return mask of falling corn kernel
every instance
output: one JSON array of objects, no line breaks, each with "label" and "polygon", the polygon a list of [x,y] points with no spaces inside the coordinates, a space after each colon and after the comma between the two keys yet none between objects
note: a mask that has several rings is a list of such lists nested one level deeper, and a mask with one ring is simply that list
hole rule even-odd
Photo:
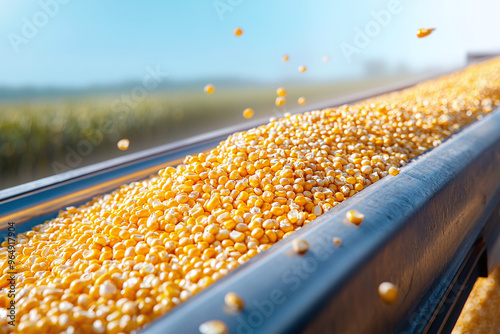
[{"label": "falling corn kernel", "polygon": [[243,112],[243,117],[247,119],[249,119],[253,117],[254,113],[253,109],[249,108],[246,108]]},{"label": "falling corn kernel", "polygon": [[129,147],[129,140],[127,139],[122,139],[118,141],[117,146],[120,150],[127,150]]},{"label": "falling corn kernel", "polygon": [[205,93],[210,94],[214,93],[215,89],[215,87],[211,84],[207,84],[204,88]]},{"label": "falling corn kernel", "polygon": [[285,98],[280,96],[281,97],[277,97],[275,101],[275,105],[279,107],[283,106],[286,102],[286,99]]},{"label": "falling corn kernel", "polygon": [[393,176],[395,176],[399,174],[399,169],[394,167],[390,167],[388,171],[389,174]]},{"label": "falling corn kernel", "polygon": [[432,33],[435,29],[436,28],[422,28],[417,31],[417,36],[418,38],[422,38],[427,36]]},{"label": "falling corn kernel", "polygon": [[282,97],[286,96],[287,92],[284,88],[281,87],[277,89],[276,92],[277,95]]},{"label": "falling corn kernel", "polygon": [[205,334],[226,334],[228,333],[228,329],[227,325],[223,322],[219,320],[212,320],[201,324],[199,328],[200,333]]},{"label": "falling corn kernel", "polygon": [[333,244],[338,247],[342,245],[342,239],[338,237],[334,237],[333,240]]},{"label": "falling corn kernel", "polygon": [[236,36],[240,36],[244,33],[243,32],[242,28],[238,27],[234,29],[234,35]]},{"label": "falling corn kernel", "polygon": [[392,283],[388,282],[384,282],[379,285],[378,290],[379,295],[382,301],[387,304],[391,305],[395,303],[398,299],[398,288]]},{"label": "falling corn kernel", "polygon": [[288,55],[284,55],[282,58],[282,59],[283,62],[287,62],[289,60],[289,56]]},{"label": "falling corn kernel", "polygon": [[346,216],[350,222],[351,222],[356,225],[360,225],[364,218],[364,215],[361,213],[355,210],[351,210],[347,212]]},{"label": "falling corn kernel", "polygon": [[230,292],[225,295],[225,304],[231,309],[236,310],[238,311],[243,309],[244,307],[244,302],[242,298],[235,293],[234,292]]},{"label": "falling corn kernel", "polygon": [[330,59],[329,56],[323,56],[322,60],[324,61],[322,62],[329,62]]},{"label": "falling corn kernel", "polygon": [[304,105],[306,103],[306,99],[303,97],[299,97],[297,101],[299,105]]},{"label": "falling corn kernel", "polygon": [[298,67],[299,72],[305,72],[307,69],[307,67],[302,65]]},{"label": "falling corn kernel", "polygon": [[293,246],[294,251],[299,254],[303,254],[307,252],[309,248],[309,244],[306,240],[302,239],[295,239],[292,244]]}]

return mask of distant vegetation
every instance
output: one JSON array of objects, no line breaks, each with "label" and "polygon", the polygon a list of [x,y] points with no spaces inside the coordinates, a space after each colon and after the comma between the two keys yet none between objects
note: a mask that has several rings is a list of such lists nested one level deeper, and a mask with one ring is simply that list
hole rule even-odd
[{"label": "distant vegetation", "polygon": [[[57,92],[49,93],[50,98],[41,98],[5,101],[0,103],[0,189],[26,182],[147,148],[174,141],[194,135],[243,122],[242,111],[249,106],[255,110],[255,118],[276,116],[274,103],[276,87],[246,87],[242,88],[216,87],[216,92],[212,95],[203,94],[203,84],[199,89],[187,88],[183,90],[155,92],[148,95],[135,105],[117,104],[118,93],[81,96],[57,97]],[[304,95],[307,99],[307,104],[326,100],[357,91],[374,87],[396,81],[402,77],[383,80],[367,80],[355,82],[320,84],[298,87],[287,87],[288,91],[286,108],[291,109],[298,107],[297,98]],[[130,149],[125,153],[117,149],[116,144],[120,138],[130,138]]]}]

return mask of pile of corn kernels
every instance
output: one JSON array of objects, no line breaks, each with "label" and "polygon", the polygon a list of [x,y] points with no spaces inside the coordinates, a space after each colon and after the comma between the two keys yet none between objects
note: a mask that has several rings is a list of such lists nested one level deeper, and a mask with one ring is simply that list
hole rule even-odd
[{"label": "pile of corn kernels", "polygon": [[486,278],[478,278],[457,322],[452,334],[464,334],[468,333],[483,334],[489,334],[500,333],[500,267],[499,267]]},{"label": "pile of corn kernels", "polygon": [[[464,71],[421,84],[415,87],[350,106],[332,108],[284,117],[248,131],[234,134],[210,152],[186,157],[183,165],[161,169],[156,176],[142,182],[132,183],[77,208],[72,207],[60,212],[59,216],[17,237],[17,282],[16,289],[17,327],[8,326],[5,313],[0,313],[0,330],[4,332],[33,333],[129,333],[141,328],[197,293],[245,262],[383,177],[396,174],[408,161],[435,146],[464,126],[489,113],[500,104],[500,60],[496,59],[471,67]],[[0,312],[4,312],[8,302],[6,274],[0,278]],[[0,274],[8,271],[6,242],[1,247]]]}]

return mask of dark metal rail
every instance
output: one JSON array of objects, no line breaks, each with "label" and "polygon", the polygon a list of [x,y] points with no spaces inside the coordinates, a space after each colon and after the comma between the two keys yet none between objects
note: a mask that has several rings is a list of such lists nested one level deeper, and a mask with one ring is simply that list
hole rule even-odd
[{"label": "dark metal rail", "polygon": [[[237,269],[145,329],[143,333],[197,333],[200,323],[217,318],[227,323],[231,333],[288,333],[295,332],[318,333],[427,333],[449,332],[477,276],[484,275],[500,262],[500,128],[500,112],[496,112],[473,124],[438,147],[405,166],[396,178],[388,176],[320,217],[314,222]],[[94,196],[111,191],[126,182],[142,179],[164,166],[178,163],[184,156],[212,148],[231,133],[261,124],[263,119],[251,123],[153,149],[6,190],[0,192],[0,230],[9,221],[16,221],[18,233],[56,216],[58,210],[87,201]],[[390,306],[381,303],[377,293],[378,285],[384,281],[394,282],[400,289],[400,299],[396,305]],[[223,300],[227,291],[235,291],[245,299],[246,307],[240,314],[225,311]],[[413,82],[365,93],[330,102],[326,105],[344,104],[410,86]],[[312,246],[304,257],[291,253],[291,240],[304,237]],[[365,220],[359,228],[344,221],[345,213],[353,208],[365,213]],[[332,243],[333,236],[343,238],[343,245],[337,248]]]}]

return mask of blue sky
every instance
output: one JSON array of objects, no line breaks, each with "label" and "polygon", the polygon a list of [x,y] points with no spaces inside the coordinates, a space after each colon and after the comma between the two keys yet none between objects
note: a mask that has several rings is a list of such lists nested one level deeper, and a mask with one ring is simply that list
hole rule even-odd
[{"label": "blue sky", "polygon": [[[159,65],[168,72],[173,79],[186,79],[227,77],[265,81],[292,80],[332,80],[363,75],[365,61],[384,61],[389,69],[404,65],[419,72],[428,68],[444,68],[463,64],[467,50],[500,50],[500,40],[492,34],[500,28],[486,19],[500,8],[493,0],[465,1],[400,0],[401,12],[391,16],[387,26],[381,28],[370,41],[368,46],[362,48],[348,61],[341,51],[342,42],[353,45],[357,27],[362,30],[374,19],[372,13],[387,9],[391,0],[323,1],[265,0],[197,0],[171,1],[65,0],[67,4],[59,4],[57,13],[48,19],[33,37],[26,38],[16,53],[11,42],[13,36],[23,37],[22,28],[28,22],[43,18],[41,3],[59,2],[55,0],[30,1],[0,0],[0,86],[65,86],[77,87],[95,84],[105,84],[143,78],[145,67]],[[415,32],[420,27],[437,27],[436,32],[424,39],[416,39]],[[226,4],[231,8],[220,17],[213,6],[218,3]],[[231,33],[236,26],[244,28],[244,35],[237,38]],[[303,64],[309,67],[307,73],[298,73],[297,67]],[[281,59],[282,54],[290,54],[290,61],[284,64]],[[327,63],[322,62],[324,54],[331,58]],[[482,6],[489,6],[486,12]]]}]

